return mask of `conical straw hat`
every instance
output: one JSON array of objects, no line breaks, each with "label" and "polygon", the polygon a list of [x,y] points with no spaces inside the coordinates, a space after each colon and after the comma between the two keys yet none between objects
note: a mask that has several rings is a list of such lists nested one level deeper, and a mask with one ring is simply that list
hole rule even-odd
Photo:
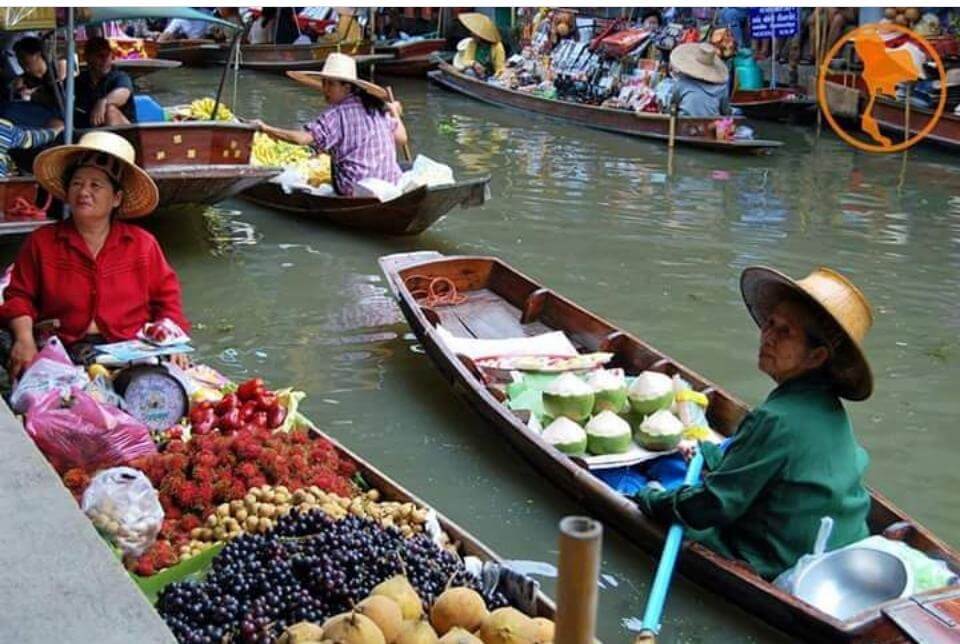
[{"label": "conical straw hat", "polygon": [[323,70],[319,72],[307,71],[288,71],[287,75],[291,78],[309,86],[322,89],[322,79],[326,78],[353,84],[369,94],[382,100],[387,100],[388,94],[386,90],[378,85],[358,78],[355,59],[348,55],[340,53],[330,53],[325,61]]},{"label": "conical straw hat", "polygon": [[[83,135],[76,144],[58,146],[41,152],[34,161],[33,172],[41,186],[59,200],[66,200],[65,173],[70,166],[79,162],[91,152],[100,152],[110,157],[96,158],[90,165],[103,168],[111,177],[119,174],[123,198],[117,214],[121,218],[133,218],[147,215],[156,209],[159,199],[158,188],[150,176],[135,163],[135,150],[127,140],[113,132],[95,131]],[[110,167],[118,162],[120,167]]]},{"label": "conical straw hat", "polygon": [[729,75],[729,71],[725,63],[721,60],[715,47],[708,43],[688,43],[679,45],[672,50],[670,57],[670,63],[673,68],[682,73],[693,78],[710,83],[725,83]]},{"label": "conical straw hat", "polygon": [[820,267],[801,280],[795,280],[784,274],[765,266],[746,267],[741,276],[741,292],[749,312],[758,325],[762,328],[771,312],[782,299],[785,292],[796,293],[824,318],[832,321],[840,341],[834,348],[829,368],[838,396],[854,401],[867,399],[871,394],[873,387],[872,373],[861,346],[872,325],[872,310],[866,297],[854,284],[842,275],[828,268]]},{"label": "conical straw hat", "polygon": [[497,43],[501,41],[501,36],[496,26],[487,15],[480,13],[462,13],[457,17],[463,25],[474,35],[490,43]]}]

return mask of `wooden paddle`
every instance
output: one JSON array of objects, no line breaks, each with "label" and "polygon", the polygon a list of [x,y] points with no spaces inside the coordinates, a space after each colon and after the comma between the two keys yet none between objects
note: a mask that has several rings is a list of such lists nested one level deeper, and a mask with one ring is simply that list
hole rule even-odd
[{"label": "wooden paddle", "polygon": [[[412,161],[412,156],[409,144],[410,143],[406,142],[402,145],[405,159],[408,163]],[[390,102],[394,102],[394,95],[391,87],[387,86],[386,90],[388,94],[388,98]],[[408,134],[408,141],[409,139],[409,132]],[[400,118],[398,115],[398,121]]]},{"label": "wooden paddle", "polygon": [[[676,561],[682,543],[684,527],[679,523],[675,523],[670,526],[652,586],[642,620],[642,630],[635,640],[634,644],[645,644],[654,642],[661,628],[661,619],[672,576]],[[688,466],[683,485],[687,486],[695,484],[699,478],[703,465],[703,454],[698,449]]]}]

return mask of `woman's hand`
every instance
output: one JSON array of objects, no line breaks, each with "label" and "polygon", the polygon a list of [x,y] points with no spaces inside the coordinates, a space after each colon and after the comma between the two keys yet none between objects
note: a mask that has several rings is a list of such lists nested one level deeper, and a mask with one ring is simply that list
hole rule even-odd
[{"label": "woman's hand", "polygon": [[38,352],[36,344],[32,337],[29,338],[17,339],[12,346],[9,367],[9,373],[12,378],[18,378],[22,372],[33,360]]},{"label": "woman's hand", "polygon": [[265,132],[265,124],[263,120],[259,119],[241,119],[242,122],[249,125],[255,127],[258,132]]},{"label": "woman's hand", "polygon": [[397,119],[401,118],[403,114],[403,109],[402,104],[398,101],[391,101],[386,103],[386,105],[392,116]]},{"label": "woman's hand", "polygon": [[187,369],[191,366],[191,361],[188,355],[189,354],[179,353],[177,354],[173,354],[169,356],[170,361],[176,366],[181,369]]},{"label": "woman's hand", "polygon": [[698,448],[696,441],[690,440],[682,440],[678,445],[677,449],[686,462],[690,462],[693,457],[696,453]]},{"label": "woman's hand", "polygon": [[106,121],[107,105],[106,99],[101,99],[96,101],[91,110],[90,117],[90,121],[91,125],[98,127],[103,125]]}]

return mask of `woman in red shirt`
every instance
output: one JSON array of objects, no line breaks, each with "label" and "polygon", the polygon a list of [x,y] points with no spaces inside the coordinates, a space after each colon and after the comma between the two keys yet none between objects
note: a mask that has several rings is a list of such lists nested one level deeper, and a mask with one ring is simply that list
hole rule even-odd
[{"label": "woman in red shirt", "polygon": [[[113,342],[133,339],[145,323],[168,318],[187,331],[190,325],[183,315],[180,284],[155,238],[142,228],[121,221],[151,213],[158,204],[158,189],[147,173],[135,165],[135,150],[124,138],[108,132],[95,132],[84,135],[77,144],[61,146],[40,153],[34,164],[34,175],[46,190],[69,205],[72,218],[34,231],[25,241],[16,260],[0,313],[0,323],[9,328],[13,338],[9,371],[14,378],[30,363],[38,351],[32,328],[39,321],[58,320],[57,334],[67,347],[86,340]],[[174,359],[185,364],[183,355]]]}]

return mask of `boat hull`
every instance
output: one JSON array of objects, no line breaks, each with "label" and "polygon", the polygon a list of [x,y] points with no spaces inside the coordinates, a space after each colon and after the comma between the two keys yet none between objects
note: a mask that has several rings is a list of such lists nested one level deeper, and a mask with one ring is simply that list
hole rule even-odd
[{"label": "boat hull", "polygon": [[[748,410],[744,404],[698,374],[684,367],[640,340],[570,302],[492,257],[446,257],[434,252],[421,252],[383,257],[380,262],[389,285],[418,340],[453,389],[494,426],[495,430],[546,476],[602,520],[622,531],[627,537],[654,555],[659,554],[665,537],[664,528],[645,517],[632,502],[612,490],[574,461],[555,450],[526,428],[525,421],[502,404],[500,395],[483,383],[473,362],[455,355],[440,338],[434,324],[441,323],[456,335],[484,337],[514,337],[562,329],[581,351],[612,351],[615,355],[613,366],[625,367],[632,374],[648,368],[679,374],[710,398],[710,425],[730,435]],[[960,588],[939,590],[906,600],[895,600],[842,622],[791,596],[752,573],[744,564],[725,559],[702,546],[687,540],[677,563],[682,573],[788,633],[811,641],[870,642],[911,642],[889,614],[909,609],[917,600],[946,611],[960,611]],[[870,525],[873,532],[901,529],[906,542],[948,562],[954,570],[960,570],[959,554],[873,489]],[[403,283],[411,275],[449,278],[468,300],[462,305],[423,310]],[[960,632],[941,626],[935,633],[960,636]],[[491,315],[483,318],[478,311],[491,306]]]},{"label": "boat hull", "polygon": [[[496,86],[462,74],[446,63],[440,63],[438,69],[428,73],[429,78],[438,84],[476,99],[501,106],[510,107],[558,118],[592,128],[668,143],[670,138],[670,116],[662,114],[637,114],[627,111],[586,105],[565,101],[546,99],[534,95]],[[781,145],[779,141],[757,139],[753,140],[721,141],[712,136],[710,129],[715,119],[681,117],[676,120],[676,131],[675,142],[682,145],[737,154],[754,154],[766,152]]]},{"label": "boat hull", "polygon": [[482,205],[485,201],[490,177],[457,182],[453,185],[429,189],[425,187],[406,193],[391,201],[383,203],[375,199],[364,199],[337,197],[321,197],[302,192],[285,193],[279,184],[267,182],[255,186],[244,193],[243,198],[262,206],[333,224],[338,226],[375,234],[406,236],[420,234],[452,210],[459,206],[464,208]]},{"label": "boat hull", "polygon": [[805,123],[812,122],[816,115],[816,99],[804,96],[793,89],[775,88],[759,90],[738,90],[731,97],[730,101],[732,106],[741,110],[745,116],[751,119],[795,123]]},{"label": "boat hull", "polygon": [[211,40],[197,39],[199,40],[183,40],[161,43],[156,43],[156,58],[160,59],[180,62],[185,67],[198,67],[206,65],[205,47],[217,46],[215,42]]},{"label": "boat hull", "polygon": [[381,75],[412,77],[422,77],[437,67],[439,61],[437,56],[446,45],[446,39],[430,39],[406,43],[399,43],[388,45],[378,45],[375,50],[377,54],[384,54],[392,57],[387,60],[381,61],[376,64],[376,74]]},{"label": "boat hull", "polygon": [[[336,52],[348,54],[357,59],[358,64],[362,65],[377,61],[380,57],[372,58],[373,46],[369,41],[354,41],[356,42],[338,44],[318,43],[298,45],[241,45],[240,50],[240,67],[246,69],[276,73],[284,73],[289,70],[318,71],[322,69],[328,54]],[[211,65],[223,65],[230,61],[230,45],[203,47],[205,63]]]}]

